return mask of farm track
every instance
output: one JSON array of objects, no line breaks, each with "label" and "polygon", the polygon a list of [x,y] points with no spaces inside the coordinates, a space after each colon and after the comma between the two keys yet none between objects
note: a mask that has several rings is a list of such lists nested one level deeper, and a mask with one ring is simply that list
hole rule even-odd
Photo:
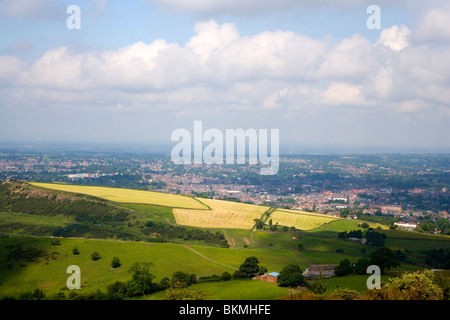
[{"label": "farm track", "polygon": [[298,250],[294,249],[288,249],[292,251],[297,255],[303,259],[304,259],[310,263],[313,264],[318,264],[317,262],[309,258],[302,255]]},{"label": "farm track", "polygon": [[206,260],[216,264],[233,270],[238,270],[237,268],[227,265],[210,258],[199,252],[193,248],[188,245],[184,245],[182,246],[188,249],[199,256]]}]

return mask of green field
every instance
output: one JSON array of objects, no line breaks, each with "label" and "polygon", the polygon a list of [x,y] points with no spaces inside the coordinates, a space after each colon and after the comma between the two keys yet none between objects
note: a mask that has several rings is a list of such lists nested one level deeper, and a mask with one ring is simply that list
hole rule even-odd
[{"label": "green field", "polygon": [[[233,281],[204,283],[195,284],[188,288],[188,290],[195,290],[205,292],[207,295],[206,299],[211,300],[274,300],[289,293],[290,289],[280,287],[276,284],[255,280],[231,280]],[[153,300],[160,300],[165,299],[165,290],[145,297],[144,299]]]},{"label": "green field", "polygon": [[237,269],[241,263],[244,261],[246,257],[253,256],[257,257],[260,261],[260,265],[267,267],[269,272],[280,272],[283,267],[287,264],[297,264],[305,268],[310,264],[307,261],[290,250],[286,250],[270,248],[262,249],[256,249],[234,250],[210,247],[202,246],[193,246],[194,249],[203,254],[217,261],[231,266]]},{"label": "green field", "polygon": [[[182,245],[172,244],[149,244],[145,243],[101,240],[73,239],[60,239],[61,246],[52,246],[49,239],[0,239],[0,265],[6,265],[5,247],[11,244],[22,243],[24,248],[34,247],[46,250],[48,252],[58,252],[57,260],[46,261],[42,259],[39,263],[26,263],[24,267],[15,266],[10,270],[4,268],[0,274],[0,296],[14,295],[24,291],[39,288],[45,289],[49,293],[59,292],[60,288],[64,287],[67,279],[66,268],[71,265],[77,265],[81,268],[82,282],[85,286],[81,292],[91,292],[97,289],[105,290],[106,286],[118,280],[123,281],[129,280],[131,276],[127,271],[134,262],[152,262],[155,266],[149,271],[156,276],[156,282],[178,270],[190,273],[194,273],[198,276],[208,276],[214,274],[220,274],[226,271],[232,272],[234,270],[205,259]],[[113,257],[119,257],[123,266],[113,271],[110,266]],[[90,254],[95,251],[99,252],[102,258],[95,262],[91,261]],[[76,246],[80,252],[78,256],[73,255],[72,250]],[[227,261],[227,250],[220,253]]]},{"label": "green field", "polygon": [[30,224],[46,226],[52,227],[59,226],[64,226],[74,222],[73,218],[66,216],[59,215],[55,216],[41,216],[37,215],[20,213],[8,212],[0,212],[0,224],[17,223]]},{"label": "green field", "polygon": [[206,209],[206,207],[198,201],[193,198],[170,194],[147,191],[126,189],[89,186],[65,185],[60,184],[38,183],[31,183],[31,185],[48,189],[75,193],[84,194],[116,202],[123,203],[150,204],[179,208],[202,209]]},{"label": "green field", "polygon": [[[338,277],[334,277],[323,279],[322,281],[327,284],[327,293],[331,293],[337,289],[336,287],[344,288],[359,291],[357,292],[364,293],[367,288],[367,284],[368,275],[349,275],[351,276]],[[388,281],[389,277],[385,275],[381,275],[381,281],[384,282]]]},{"label": "green field", "polygon": [[294,210],[277,209],[270,215],[270,219],[272,219],[272,223],[278,225],[291,227],[292,226],[300,230],[309,230],[314,229],[326,223],[336,220],[336,218],[330,217],[325,215],[308,213]]},{"label": "green field", "polygon": [[[0,275],[0,296],[12,296],[39,288],[45,291],[47,295],[59,292],[65,285],[68,276],[65,271],[69,265],[78,265],[81,269],[82,288],[81,293],[93,292],[98,289],[104,291],[108,285],[116,281],[128,281],[132,275],[126,271],[136,262],[151,262],[155,265],[149,271],[156,276],[155,282],[165,277],[170,277],[176,270],[195,274],[199,277],[214,275],[219,275],[226,271],[233,273],[248,256],[256,256],[260,261],[260,265],[264,265],[271,271],[280,271],[283,266],[290,263],[299,264],[304,267],[308,264],[292,252],[287,250],[260,249],[236,250],[199,246],[188,247],[184,245],[172,244],[147,243],[106,240],[70,239],[60,239],[61,246],[52,246],[50,242],[55,239],[39,238],[34,239],[24,238],[13,238],[9,239],[0,239],[0,263],[2,267]],[[22,266],[16,265],[11,269],[5,268],[7,263],[6,256],[8,246],[20,244],[24,249],[33,247],[45,250],[49,253],[58,252],[56,260],[40,258],[38,263],[28,262]],[[110,266],[113,257],[119,257],[122,263],[120,268],[113,270]],[[90,258],[90,254],[95,251],[99,252],[102,258],[94,263]],[[76,246],[80,252],[78,256],[73,255],[72,250]]]}]

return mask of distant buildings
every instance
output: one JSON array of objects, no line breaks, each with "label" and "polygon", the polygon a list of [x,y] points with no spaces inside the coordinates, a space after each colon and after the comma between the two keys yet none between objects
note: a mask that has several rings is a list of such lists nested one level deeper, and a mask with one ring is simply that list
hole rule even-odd
[{"label": "distant buildings", "polygon": [[396,225],[401,229],[411,231],[413,231],[417,226],[416,224],[408,223],[393,223]]},{"label": "distant buildings", "polygon": [[332,265],[312,265],[303,272],[303,276],[308,279],[318,279],[321,274],[324,278],[331,277],[335,276],[335,273],[334,268],[338,266],[339,265],[334,264]]}]

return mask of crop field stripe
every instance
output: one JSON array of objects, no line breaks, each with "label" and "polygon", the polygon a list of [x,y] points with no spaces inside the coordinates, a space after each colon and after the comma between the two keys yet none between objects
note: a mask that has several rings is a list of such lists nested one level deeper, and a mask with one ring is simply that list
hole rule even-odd
[{"label": "crop field stripe", "polygon": [[310,230],[318,227],[323,225],[324,223],[333,221],[337,220],[335,218],[324,215],[316,214],[311,214],[299,212],[294,212],[291,210],[283,210],[277,209],[271,214],[271,218],[273,222],[283,226],[291,227],[292,226],[298,229],[303,230]]},{"label": "crop field stripe", "polygon": [[139,204],[149,204],[163,206],[173,208],[200,209],[207,210],[203,203],[194,198],[177,195],[150,191],[115,188],[92,186],[67,185],[43,183],[30,183],[31,185],[47,189],[79,194],[93,196],[98,198],[120,203]]}]

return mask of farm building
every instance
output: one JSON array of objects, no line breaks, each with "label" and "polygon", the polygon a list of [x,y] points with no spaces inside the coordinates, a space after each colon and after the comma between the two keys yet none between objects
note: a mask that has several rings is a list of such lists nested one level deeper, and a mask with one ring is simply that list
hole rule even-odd
[{"label": "farm building", "polygon": [[321,273],[324,278],[335,276],[334,268],[338,266],[339,265],[334,264],[332,265],[312,265],[303,272],[303,276],[308,279],[319,279]]},{"label": "farm building", "polygon": [[270,273],[253,277],[252,280],[259,280],[273,283],[277,283],[277,279],[279,275],[279,273],[275,272],[271,272],[273,273]]}]

